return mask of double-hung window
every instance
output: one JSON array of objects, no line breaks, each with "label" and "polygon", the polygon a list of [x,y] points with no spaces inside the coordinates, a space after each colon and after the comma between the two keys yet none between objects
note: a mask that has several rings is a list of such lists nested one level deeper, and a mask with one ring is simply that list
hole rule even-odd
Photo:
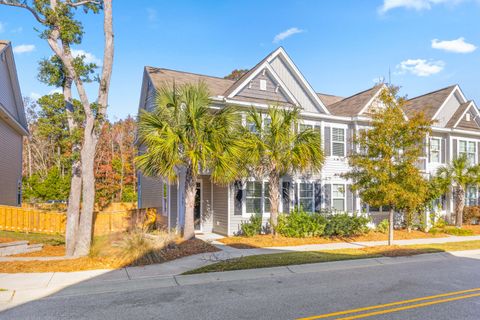
[{"label": "double-hung window", "polygon": [[332,208],[337,211],[345,211],[345,185],[341,184],[333,184],[332,187]]},{"label": "double-hung window", "polygon": [[345,156],[345,129],[343,128],[337,128],[333,127],[332,130],[332,155],[335,156],[341,157]]},{"label": "double-hung window", "polygon": [[430,138],[429,156],[430,162],[432,162],[439,163],[440,161],[441,143],[441,140],[437,138]]},{"label": "double-hung window", "polygon": [[470,164],[475,164],[476,156],[476,143],[472,141],[459,140],[459,155],[462,156],[466,156]]},{"label": "double-hung window", "polygon": [[314,184],[312,183],[299,183],[299,203],[300,205],[303,209],[304,210],[308,212],[314,212]]},{"label": "double-hung window", "polygon": [[258,214],[262,213],[262,184],[261,182],[253,181],[248,181],[246,185],[246,213],[254,214]]},{"label": "double-hung window", "polygon": [[246,182],[246,191],[245,200],[246,206],[245,210],[247,214],[261,214],[270,212],[269,187],[269,182],[251,181]]},{"label": "double-hung window", "polygon": [[470,186],[467,188],[466,197],[466,205],[469,206],[473,206],[477,205],[477,188],[474,186]]}]

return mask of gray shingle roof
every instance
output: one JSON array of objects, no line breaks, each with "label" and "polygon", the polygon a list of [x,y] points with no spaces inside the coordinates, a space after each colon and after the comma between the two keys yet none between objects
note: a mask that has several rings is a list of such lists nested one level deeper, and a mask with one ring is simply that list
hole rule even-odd
[{"label": "gray shingle roof", "polygon": [[364,91],[363,91],[327,106],[329,110],[333,115],[344,116],[354,116],[358,115],[361,111],[373,97],[383,86],[383,84],[379,84],[369,89]]},{"label": "gray shingle roof", "polygon": [[468,107],[470,105],[471,101],[467,101],[459,106],[448,122],[446,126],[447,127],[452,129],[457,122]]},{"label": "gray shingle roof", "polygon": [[151,80],[156,89],[157,89],[165,85],[170,85],[174,82],[180,85],[188,83],[196,83],[202,81],[207,85],[212,95],[216,96],[220,95],[224,95],[225,92],[235,81],[217,77],[209,76],[186,72],[173,70],[162,68],[158,68],[147,66],[145,69]]},{"label": "gray shingle roof", "polygon": [[405,112],[408,117],[412,116],[416,113],[423,112],[428,119],[432,119],[433,117],[440,107],[455,88],[456,84],[448,87],[441,89],[407,100],[404,107]]},{"label": "gray shingle roof", "polygon": [[337,96],[328,94],[321,93],[317,93],[317,95],[325,106],[328,106],[344,99],[344,97]]}]

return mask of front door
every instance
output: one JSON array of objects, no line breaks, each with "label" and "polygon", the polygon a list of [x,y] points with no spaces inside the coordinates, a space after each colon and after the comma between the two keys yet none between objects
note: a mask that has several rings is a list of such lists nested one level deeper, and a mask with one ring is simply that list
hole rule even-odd
[{"label": "front door", "polygon": [[201,196],[202,192],[201,187],[201,183],[197,181],[196,186],[195,202],[194,211],[194,226],[195,230],[201,230]]}]

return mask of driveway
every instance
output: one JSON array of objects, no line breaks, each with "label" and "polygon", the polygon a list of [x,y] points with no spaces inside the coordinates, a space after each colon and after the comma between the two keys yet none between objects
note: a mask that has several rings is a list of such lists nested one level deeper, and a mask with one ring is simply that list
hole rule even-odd
[{"label": "driveway", "polygon": [[25,304],[0,314],[1,319],[202,319],[295,319],[300,318],[319,319],[477,319],[480,308],[480,256],[478,252],[461,257],[444,253],[392,259],[388,258],[318,264],[286,268],[278,268],[189,276],[178,276],[174,278],[145,278],[138,281],[125,283],[108,281],[87,283],[75,285],[46,298]]}]

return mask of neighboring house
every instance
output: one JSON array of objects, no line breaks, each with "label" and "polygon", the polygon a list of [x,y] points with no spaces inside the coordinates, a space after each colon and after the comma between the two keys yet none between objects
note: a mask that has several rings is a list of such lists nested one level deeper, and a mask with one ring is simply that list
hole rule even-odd
[{"label": "neighboring house", "polygon": [[[326,158],[325,164],[320,174],[304,176],[287,176],[282,179],[282,198],[280,210],[287,213],[294,205],[302,205],[306,210],[315,211],[322,209],[351,212],[367,212],[377,222],[384,218],[381,208],[369,208],[350,188],[351,183],[340,175],[349,171],[347,156],[355,150],[352,140],[355,131],[368,128],[372,108],[381,107],[378,96],[386,84],[380,84],[349,97],[341,97],[315,92],[283,48],[277,48],[237,81],[191,73],[145,66],[139,109],[153,110],[156,90],[166,84],[179,84],[202,81],[206,83],[211,91],[212,107],[231,105],[247,108],[251,106],[261,109],[267,109],[269,105],[300,106],[302,121],[300,128],[308,127],[319,130],[322,134],[322,145]],[[405,112],[407,115],[420,110],[424,111],[428,116],[437,121],[419,165],[426,174],[434,172],[438,166],[461,153],[467,154],[475,163],[479,161],[480,149],[480,132],[478,111],[473,102],[468,102],[457,85],[408,100]],[[258,181],[250,179],[225,186],[213,184],[207,174],[200,177],[197,183],[198,205],[195,209],[196,227],[200,231],[231,235],[239,232],[242,221],[248,220],[252,214],[260,212],[266,222],[269,217],[269,205],[267,197],[268,180]],[[184,211],[182,199],[183,187],[176,183],[170,184],[160,178],[148,178],[138,173],[139,207],[155,207],[160,209],[170,229],[183,224]],[[447,219],[453,207],[451,197],[445,196],[440,201]],[[471,199],[476,198],[476,190],[471,189],[468,194]]]},{"label": "neighboring house", "polygon": [[0,40],[0,205],[20,206],[22,196],[21,192],[22,180],[22,154],[23,136],[28,135],[27,123],[25,115],[22,97],[18,81],[11,43],[7,41]]}]

